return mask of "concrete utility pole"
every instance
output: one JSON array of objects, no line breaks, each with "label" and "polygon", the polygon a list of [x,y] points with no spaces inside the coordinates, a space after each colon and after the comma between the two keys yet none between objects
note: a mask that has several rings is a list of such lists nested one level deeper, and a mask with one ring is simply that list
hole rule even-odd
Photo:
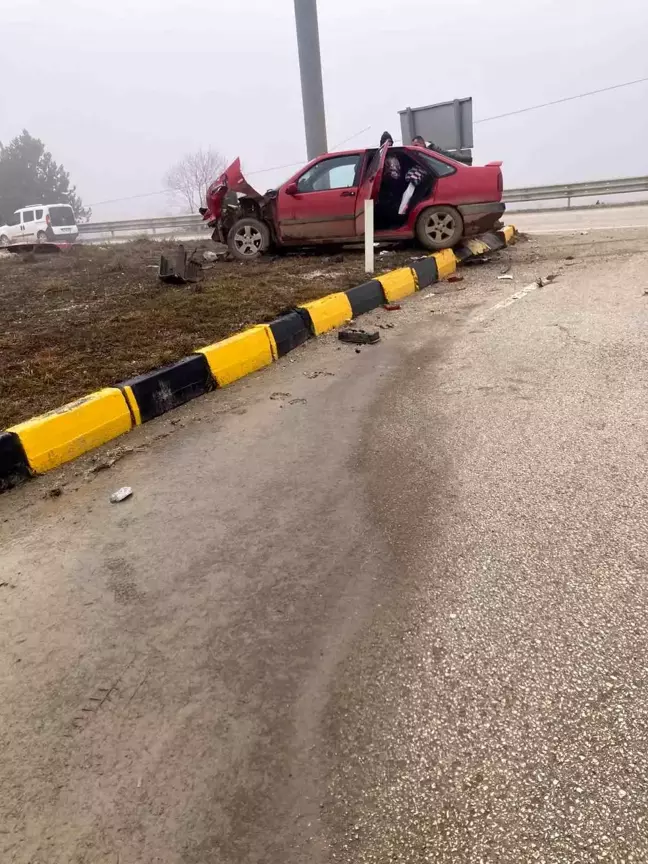
[{"label": "concrete utility pole", "polygon": [[294,0],[301,81],[304,118],[308,160],[328,151],[320,51],[317,8],[317,0]]}]

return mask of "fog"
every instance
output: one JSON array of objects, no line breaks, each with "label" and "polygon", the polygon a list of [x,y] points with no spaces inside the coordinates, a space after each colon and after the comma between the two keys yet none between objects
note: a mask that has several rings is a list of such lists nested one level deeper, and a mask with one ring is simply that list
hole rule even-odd
[{"label": "fog", "polygon": [[[44,141],[56,160],[63,163],[96,220],[172,213],[170,197],[161,193],[165,171],[185,152],[211,146],[230,159],[239,155],[251,183],[263,190],[284,180],[294,169],[273,167],[306,161],[293,0],[150,0],[98,2],[94,0],[22,0],[18,5],[3,1],[3,86],[0,90],[0,140],[6,142],[24,128]],[[637,0],[525,0],[518,4],[455,0],[451,3],[402,0],[318,0],[329,150],[370,125],[347,146],[374,145],[385,128],[400,137],[398,109],[472,95],[475,120],[647,75],[644,42],[648,27],[648,7]],[[648,173],[644,143],[648,83],[508,118],[475,124],[475,162],[500,159],[507,187]]]}]

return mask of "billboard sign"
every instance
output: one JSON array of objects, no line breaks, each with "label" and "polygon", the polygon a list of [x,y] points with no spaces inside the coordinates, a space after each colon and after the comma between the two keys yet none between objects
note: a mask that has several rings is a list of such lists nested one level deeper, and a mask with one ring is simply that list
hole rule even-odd
[{"label": "billboard sign", "polygon": [[415,135],[420,135],[427,141],[432,141],[440,148],[451,151],[461,151],[473,148],[472,97],[415,108],[408,108],[399,112],[401,125],[403,144],[409,145]]}]

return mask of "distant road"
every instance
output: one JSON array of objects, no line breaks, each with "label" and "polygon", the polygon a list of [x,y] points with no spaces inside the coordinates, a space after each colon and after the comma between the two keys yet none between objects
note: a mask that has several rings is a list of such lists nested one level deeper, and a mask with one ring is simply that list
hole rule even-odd
[{"label": "distant road", "polygon": [[648,227],[648,204],[639,206],[588,208],[589,209],[525,213],[521,211],[508,210],[504,221],[515,225],[518,230],[541,234],[589,230],[605,230],[629,228]]}]

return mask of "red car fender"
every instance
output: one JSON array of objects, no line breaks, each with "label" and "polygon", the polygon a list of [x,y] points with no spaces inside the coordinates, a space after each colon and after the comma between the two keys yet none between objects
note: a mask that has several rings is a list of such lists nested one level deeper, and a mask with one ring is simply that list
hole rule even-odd
[{"label": "red car fender", "polygon": [[457,166],[454,174],[438,178],[435,183],[432,195],[415,206],[409,214],[407,222],[408,228],[414,233],[417,220],[422,211],[431,206],[438,206],[445,205],[457,208],[464,204],[471,204],[500,202],[502,198],[502,176],[500,168],[502,162],[494,162],[484,166]]}]

